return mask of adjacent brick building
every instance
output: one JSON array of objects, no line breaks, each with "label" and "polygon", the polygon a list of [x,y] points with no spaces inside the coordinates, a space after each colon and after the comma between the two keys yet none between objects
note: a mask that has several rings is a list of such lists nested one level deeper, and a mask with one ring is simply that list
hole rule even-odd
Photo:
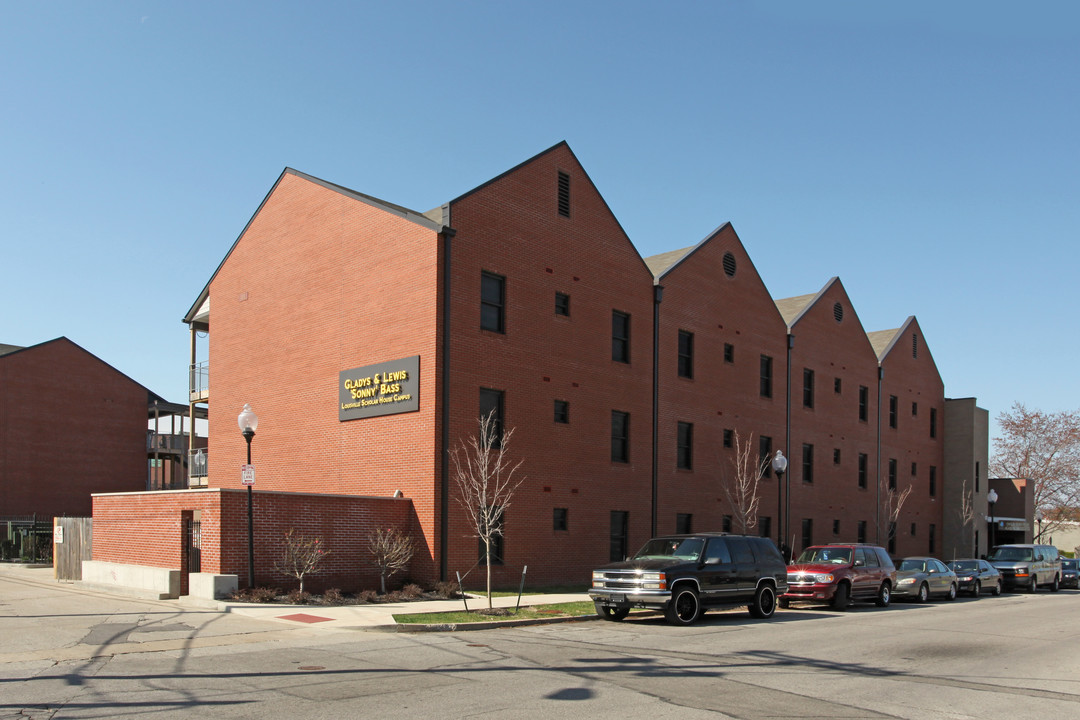
[{"label": "adjacent brick building", "polygon": [[[249,402],[261,418],[254,441],[257,583],[276,582],[271,563],[288,526],[333,537],[368,532],[345,509],[360,503],[420,543],[409,575],[427,581],[471,570],[479,561],[478,542],[454,496],[447,453],[476,430],[478,415],[494,409],[504,428],[515,428],[511,448],[527,478],[505,510],[497,579],[512,584],[526,566],[532,584],[585,582],[590,568],[631,551],[656,531],[721,529],[739,521],[725,493],[738,438],[764,459],[782,450],[791,463],[780,483],[770,470],[762,481],[755,531],[793,545],[834,540],[890,541],[884,510],[893,460],[897,492],[912,485],[891,537],[895,554],[935,553],[941,547],[945,401],[940,377],[914,317],[895,330],[867,334],[838,278],[814,294],[774,302],[731,224],[723,225],[695,246],[642,259],[569,147],[561,143],[429,213],[412,211],[289,169],[282,174],[185,317],[192,331],[192,362],[205,353],[211,380],[192,390],[192,409],[209,408],[209,468],[204,489],[95,500],[115,518],[135,508],[175,527],[182,513],[205,508],[204,494],[237,492],[246,450],[235,416]],[[201,533],[223,549],[202,555],[203,572],[245,575],[244,555],[223,548],[246,541],[246,526],[206,511]],[[182,548],[170,542],[166,553],[148,553],[138,561],[161,567],[182,567]],[[355,562],[358,578],[367,559],[356,544],[338,544],[339,562]],[[95,560],[125,562],[118,548],[96,552]],[[272,514],[265,509],[279,493],[293,498]],[[350,590],[341,570],[333,581]]]}]

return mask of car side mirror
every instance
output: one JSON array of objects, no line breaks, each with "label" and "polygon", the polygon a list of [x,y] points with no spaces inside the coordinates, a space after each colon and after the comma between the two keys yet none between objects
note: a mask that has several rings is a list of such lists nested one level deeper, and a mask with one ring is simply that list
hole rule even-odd
[{"label": "car side mirror", "polygon": [[855,560],[854,565],[854,567],[861,567],[865,565],[865,561],[863,560]]}]

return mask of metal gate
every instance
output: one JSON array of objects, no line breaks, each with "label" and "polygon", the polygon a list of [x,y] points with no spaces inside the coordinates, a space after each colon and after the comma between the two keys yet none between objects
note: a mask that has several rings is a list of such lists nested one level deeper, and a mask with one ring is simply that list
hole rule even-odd
[{"label": "metal gate", "polygon": [[197,573],[201,572],[201,522],[190,518],[185,518],[185,533],[186,565],[187,573]]},{"label": "metal gate", "polygon": [[92,517],[59,517],[54,519],[54,568],[56,579],[77,581],[81,579],[82,560],[92,560]]}]

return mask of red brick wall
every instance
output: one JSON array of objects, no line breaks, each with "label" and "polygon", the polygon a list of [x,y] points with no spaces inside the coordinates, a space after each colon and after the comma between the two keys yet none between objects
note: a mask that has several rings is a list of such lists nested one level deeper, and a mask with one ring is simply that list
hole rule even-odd
[{"label": "red brick wall", "polygon": [[[660,479],[658,532],[675,532],[676,513],[692,513],[692,530],[721,530],[723,516],[735,514],[724,493],[723,484],[731,479],[735,449],[723,449],[723,430],[737,431],[743,443],[752,436],[753,455],[756,459],[761,435],[771,437],[773,450],[783,449],[785,426],[785,324],[732,226],[726,225],[660,279],[664,288],[661,306],[660,365],[661,401],[658,448]],[[677,469],[677,423],[693,422],[693,470]],[[777,538],[776,479],[764,477],[760,483],[761,497],[758,516],[771,518],[771,537]],[[678,339],[680,330],[694,333],[693,379],[678,376]],[[760,397],[760,355],[774,357],[773,398]],[[729,252],[736,261],[734,276],[726,275],[722,260]],[[734,347],[734,363],[724,361],[724,344]],[[760,527],[749,531],[758,535]]]},{"label": "red brick wall", "polygon": [[146,481],[147,390],[64,337],[0,357],[0,515],[87,516],[91,510],[91,492],[144,490]]},{"label": "red brick wall", "polygon": [[[867,541],[873,543],[877,500],[875,480],[877,358],[854,308],[839,280],[834,280],[793,326],[794,343],[791,356],[791,438],[789,464],[791,495],[791,512],[787,540],[797,551],[802,549],[801,534],[802,520],[809,517],[813,522],[813,542],[856,541],[857,521],[867,522]],[[814,474],[812,483],[805,482],[802,471],[803,443],[814,446]],[[803,403],[804,368],[814,370],[814,408],[806,408]],[[867,489],[858,489],[858,453],[868,455]],[[859,386],[868,387],[868,413],[866,422],[858,420]],[[842,319],[838,323],[833,312],[837,302],[842,309]],[[836,377],[841,379],[841,393],[835,393],[834,384]],[[840,449],[840,463],[834,463],[834,449]],[[840,520],[839,533],[833,534],[834,520]]]},{"label": "red brick wall", "polygon": [[[451,444],[475,432],[481,386],[505,391],[505,425],[517,429],[512,444],[514,455],[525,460],[521,470],[527,477],[506,514],[505,566],[495,574],[501,582],[514,583],[527,563],[529,582],[576,582],[585,588],[591,567],[608,561],[611,510],[628,511],[631,553],[648,538],[650,524],[651,444],[652,302],[651,274],[568,147],[559,145],[451,204],[451,224],[458,232],[452,242]],[[480,282],[482,270],[506,276],[506,333],[502,334],[480,330]],[[451,501],[449,570],[472,568],[478,559],[477,545],[456,501]],[[630,463],[611,462],[611,411],[630,413]],[[627,364],[612,361],[612,310],[631,315],[631,362]],[[559,216],[557,204],[557,172],[570,175],[570,217]],[[569,401],[570,424],[553,423],[554,399]],[[553,508],[568,509],[569,531],[553,531]],[[570,317],[555,316],[555,292],[570,295]]]},{"label": "red brick wall", "polygon": [[[410,500],[400,499],[290,493],[260,492],[252,494],[256,586],[275,586],[287,590],[296,587],[296,580],[274,570],[283,550],[285,533],[291,528],[307,538],[319,538],[329,553],[318,572],[305,578],[305,589],[317,592],[332,587],[348,591],[379,589],[378,574],[371,557],[367,539],[377,529],[395,528],[417,540],[417,559],[429,554]],[[238,575],[241,588],[247,585],[247,500],[246,491],[228,489],[94,495],[93,560],[183,569],[183,512],[200,511],[202,572]],[[409,573],[396,575],[392,580],[396,585],[408,577],[418,578],[411,567]]]},{"label": "red brick wall", "polygon": [[[426,537],[434,537],[436,470],[436,357],[438,242],[434,231],[291,173],[284,174],[210,285],[212,320],[209,345],[211,397],[209,405],[209,486],[240,489],[240,467],[247,452],[235,418],[248,402],[261,420],[251,448],[258,490],[391,496],[397,489],[412,500]],[[338,420],[339,371],[420,355],[420,411],[344,422]],[[430,575],[433,547],[418,564]]]}]

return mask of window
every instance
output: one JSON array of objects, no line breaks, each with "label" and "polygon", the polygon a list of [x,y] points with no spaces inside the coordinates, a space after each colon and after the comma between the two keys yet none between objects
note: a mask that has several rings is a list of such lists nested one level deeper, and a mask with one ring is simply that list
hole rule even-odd
[{"label": "window", "polygon": [[[501,509],[497,509],[491,516],[490,520],[493,533],[490,539],[490,547],[491,551],[490,562],[491,565],[504,565],[504,559],[503,513]],[[478,555],[480,564],[488,564],[488,559],[486,553],[486,547],[483,538],[479,538]]]},{"label": "window", "polygon": [[692,514],[686,513],[678,513],[676,516],[676,534],[688,534],[692,533]]},{"label": "window", "polygon": [[974,485],[974,491],[979,493],[980,469],[981,462],[975,462]]},{"label": "window", "polygon": [[560,400],[554,400],[554,422],[565,424],[569,423],[569,405],[568,401]]},{"label": "window", "polygon": [[731,532],[733,519],[731,515],[723,515],[722,520],[722,532]]},{"label": "window", "polygon": [[624,412],[616,411],[612,411],[611,432],[611,459],[613,462],[628,463],[628,458],[629,414]]},{"label": "window", "polygon": [[897,459],[889,459],[888,464],[888,488],[894,491],[897,487]]},{"label": "window", "polygon": [[553,531],[568,531],[568,508],[553,508]]},{"label": "window", "polygon": [[771,517],[767,516],[761,516],[758,518],[759,536],[762,537],[771,537]]},{"label": "window", "polygon": [[897,396],[889,396],[889,428],[897,428],[898,400]]},{"label": "window", "polygon": [[858,453],[858,487],[864,490],[867,486],[867,470],[868,456],[864,453]]},{"label": "window", "polygon": [[834,537],[840,535],[840,519],[834,519],[833,522],[833,528],[832,528]]},{"label": "window", "polygon": [[936,408],[931,408],[930,411],[930,434],[929,432],[931,438],[936,438],[937,434],[936,430],[937,424],[937,412]]},{"label": "window", "polygon": [[724,343],[723,350],[723,359],[725,363],[734,363],[734,346],[729,343]]},{"label": "window", "polygon": [[841,464],[841,448],[834,448],[833,455],[833,460],[835,466]]},{"label": "window", "polygon": [[569,295],[559,292],[555,292],[555,314],[568,317],[570,314],[570,299]]},{"label": "window", "polygon": [[490,415],[492,422],[489,437],[481,438],[481,443],[485,448],[490,439],[490,448],[500,448],[503,431],[503,402],[504,392],[497,390],[481,388],[479,392],[479,417],[487,419]]},{"label": "window", "polygon": [[678,376],[686,378],[693,378],[693,349],[694,335],[690,332],[680,330],[678,336]]},{"label": "window", "polygon": [[760,397],[772,398],[772,380],[773,360],[771,356],[761,355],[760,360]]},{"label": "window", "polygon": [[802,449],[802,476],[803,482],[809,483],[813,483],[813,452],[814,446],[811,444],[803,444]]},{"label": "window", "polygon": [[814,371],[810,369],[804,369],[803,374],[803,406],[809,408],[814,408]]},{"label": "window", "polygon": [[505,329],[505,277],[486,272],[482,272],[481,289],[481,329],[502,333]]},{"label": "window", "polygon": [[867,523],[864,519],[857,522],[857,543],[866,543],[866,537]]},{"label": "window", "polygon": [[916,532],[917,528],[916,523],[912,522],[911,524],[910,531],[910,536],[915,537],[917,533]]},{"label": "window", "polygon": [[629,363],[630,359],[630,316],[624,313],[617,311],[613,311],[612,318],[612,359],[618,362]]},{"label": "window", "polygon": [[677,431],[677,468],[689,470],[692,469],[693,424],[684,422],[678,422]]},{"label": "window", "polygon": [[764,468],[762,476],[769,479],[772,475],[771,459],[772,453],[772,437],[761,435],[759,438],[759,462]]},{"label": "window", "polygon": [[610,516],[610,525],[609,560],[612,562],[619,562],[625,560],[628,554],[627,550],[628,540],[628,512],[624,511],[611,511]]},{"label": "window", "polygon": [[887,537],[887,550],[890,555],[895,555],[896,551],[896,541],[897,527],[896,522],[890,522],[888,526]]},{"label": "window", "polygon": [[859,415],[859,420],[865,422],[868,418],[868,388],[865,386],[859,386],[859,393],[858,407]]},{"label": "window", "polygon": [[841,394],[842,390],[842,379],[837,376],[834,380],[834,394]]},{"label": "window", "polygon": [[557,195],[558,213],[561,217],[570,217],[570,175],[559,170],[558,175]]},{"label": "window", "polygon": [[917,475],[917,463],[912,461],[911,466],[911,474],[914,479]]},{"label": "window", "polygon": [[936,497],[936,466],[929,466],[929,493],[930,497]]},{"label": "window", "polygon": [[918,403],[916,402],[912,402],[912,417],[916,417],[918,413]]},{"label": "window", "polygon": [[929,524],[928,535],[929,539],[928,542],[928,551],[931,555],[936,552],[936,525],[932,523]]},{"label": "window", "polygon": [[812,519],[806,518],[802,520],[802,550],[812,545],[813,545],[813,524]]},{"label": "window", "polygon": [[730,429],[723,429],[723,439],[722,443],[724,448],[733,448],[733,431]]}]

